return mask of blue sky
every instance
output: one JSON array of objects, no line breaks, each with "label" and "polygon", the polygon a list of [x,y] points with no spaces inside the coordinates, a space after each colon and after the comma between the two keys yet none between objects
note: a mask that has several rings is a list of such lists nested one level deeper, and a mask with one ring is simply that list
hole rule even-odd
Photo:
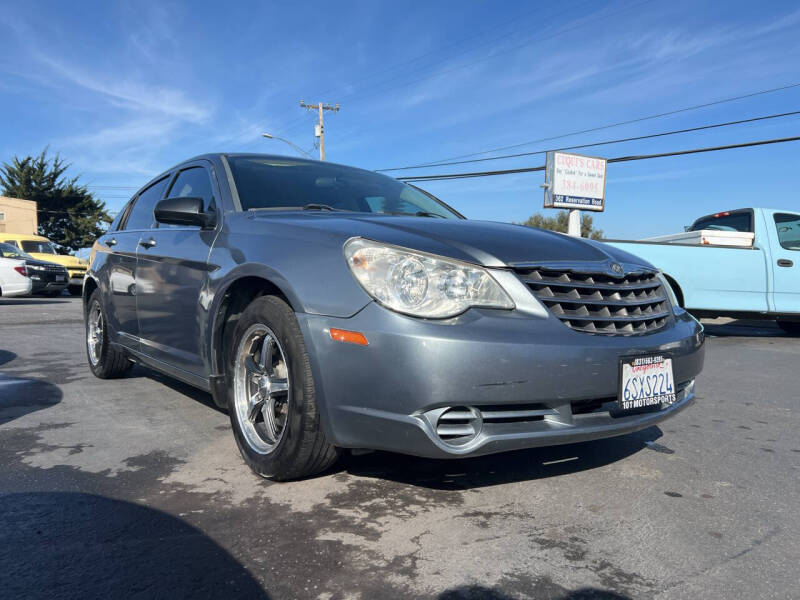
[{"label": "blue sky", "polygon": [[[73,170],[113,211],[147,179],[180,160],[208,151],[258,151],[291,154],[285,144],[260,138],[262,130],[286,137],[307,150],[312,148],[314,116],[299,108],[299,101],[341,103],[339,114],[326,114],[327,159],[373,169],[417,164],[593,127],[800,82],[800,6],[797,2],[569,1],[563,2],[431,1],[379,2],[37,2],[4,2],[0,15],[0,132],[0,161],[39,151],[46,145],[73,163]],[[609,237],[639,237],[677,231],[700,214],[744,206],[799,207],[800,142],[758,148],[609,165],[605,213],[594,216]],[[426,183],[424,187],[472,218],[517,222],[542,209],[541,172],[509,176]],[[581,144],[800,109],[800,87],[645,122],[562,139],[549,145]],[[609,157],[800,135],[800,118],[796,116],[753,124],[592,149],[589,154]],[[541,156],[416,171],[422,173],[512,168],[542,164]],[[533,144],[514,151],[544,149],[549,144]]]}]

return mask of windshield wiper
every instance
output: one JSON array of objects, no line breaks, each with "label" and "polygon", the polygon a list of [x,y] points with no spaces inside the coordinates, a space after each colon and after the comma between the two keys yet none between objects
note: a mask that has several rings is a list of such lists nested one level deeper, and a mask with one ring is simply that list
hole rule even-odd
[{"label": "windshield wiper", "polygon": [[393,211],[381,211],[380,214],[387,214],[399,216],[419,216],[423,217],[444,218],[448,218],[443,215],[437,213],[426,211],[409,212]]},{"label": "windshield wiper", "polygon": [[326,204],[314,203],[310,203],[301,207],[302,210],[321,210],[336,211],[340,211],[343,209],[338,209]]}]

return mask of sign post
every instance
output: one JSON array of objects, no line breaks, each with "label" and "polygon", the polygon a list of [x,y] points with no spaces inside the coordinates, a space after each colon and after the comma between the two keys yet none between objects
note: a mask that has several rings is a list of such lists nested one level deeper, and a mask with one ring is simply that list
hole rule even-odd
[{"label": "sign post", "polygon": [[600,212],[604,210],[606,163],[605,159],[553,151],[547,153],[544,189],[545,187],[544,208],[563,208],[569,210],[569,235],[580,237],[580,210]]}]

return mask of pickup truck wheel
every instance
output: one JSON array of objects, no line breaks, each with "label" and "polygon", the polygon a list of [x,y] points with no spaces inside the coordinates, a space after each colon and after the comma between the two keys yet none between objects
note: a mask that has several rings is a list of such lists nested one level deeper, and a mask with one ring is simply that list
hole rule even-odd
[{"label": "pickup truck wheel", "polygon": [[302,334],[293,311],[282,299],[274,296],[263,296],[253,301],[244,311],[238,321],[233,336],[228,371],[231,383],[228,390],[228,410],[237,444],[245,461],[258,475],[277,480],[295,479],[312,475],[330,467],[338,457],[338,450],[328,442],[321,428],[313,378]]},{"label": "pickup truck wheel", "polygon": [[790,321],[778,320],[777,323],[780,328],[787,333],[794,335],[800,335],[800,321]]},{"label": "pickup truck wheel", "polygon": [[95,290],[86,306],[85,313],[86,339],[87,356],[90,368],[95,376],[102,379],[108,379],[121,377],[129,371],[132,365],[123,352],[109,345],[106,314],[102,304],[99,290]]}]

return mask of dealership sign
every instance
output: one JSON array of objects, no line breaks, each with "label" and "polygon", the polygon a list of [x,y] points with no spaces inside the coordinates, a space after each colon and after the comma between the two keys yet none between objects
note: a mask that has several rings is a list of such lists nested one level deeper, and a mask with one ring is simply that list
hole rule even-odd
[{"label": "dealership sign", "polygon": [[606,172],[606,160],[602,159],[561,152],[547,152],[545,179],[545,193],[544,208],[560,208],[599,211],[604,211],[605,176]]}]

